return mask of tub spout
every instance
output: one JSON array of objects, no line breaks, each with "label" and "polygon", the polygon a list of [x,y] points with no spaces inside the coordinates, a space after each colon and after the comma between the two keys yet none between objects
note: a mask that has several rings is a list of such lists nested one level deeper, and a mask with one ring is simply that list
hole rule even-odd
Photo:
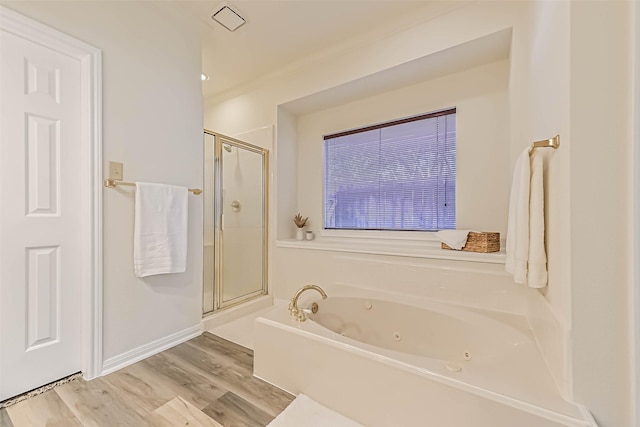
[{"label": "tub spout", "polygon": [[308,284],[299,289],[291,300],[289,306],[289,311],[291,315],[301,322],[306,320],[306,315],[304,311],[297,306],[299,297],[306,291],[312,289],[318,291],[321,295],[323,299],[327,299],[327,294],[318,286],[314,284]]}]

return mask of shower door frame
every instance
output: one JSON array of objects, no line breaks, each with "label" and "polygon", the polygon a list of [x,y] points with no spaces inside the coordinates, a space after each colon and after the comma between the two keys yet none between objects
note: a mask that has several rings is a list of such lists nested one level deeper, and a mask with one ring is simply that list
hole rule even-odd
[{"label": "shower door frame", "polygon": [[[214,302],[212,311],[203,312],[203,317],[224,309],[229,308],[248,301],[260,296],[268,294],[268,265],[269,195],[269,150],[204,128],[204,135],[211,135],[214,139],[214,164],[213,168],[214,186],[213,196],[214,200],[214,249],[213,296]],[[222,151],[223,143],[261,155],[262,161],[262,217],[263,221],[262,234],[262,281],[262,285],[260,289],[232,299],[228,301],[223,301],[223,278],[222,273],[223,253],[222,249],[223,241],[223,196]],[[203,299],[204,297],[204,283],[203,285]]]}]

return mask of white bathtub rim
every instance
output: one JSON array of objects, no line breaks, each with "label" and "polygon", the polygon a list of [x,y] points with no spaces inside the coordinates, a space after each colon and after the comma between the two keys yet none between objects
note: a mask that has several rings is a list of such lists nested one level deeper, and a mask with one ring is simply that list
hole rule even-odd
[{"label": "white bathtub rim", "polygon": [[[285,324],[279,321],[259,316],[256,321],[312,340],[356,355],[361,356],[412,374],[416,374],[445,385],[510,406],[528,413],[548,419],[555,422],[576,426],[592,427],[592,425],[584,420],[539,406],[458,380],[431,371],[425,368],[418,367],[362,347],[371,347],[376,350],[393,353],[393,350],[380,349],[369,344],[358,342],[358,346],[317,334],[301,328],[302,324],[297,328],[292,325]],[[576,412],[583,415],[586,409],[572,402],[566,402],[576,407]],[[431,359],[438,362],[443,362],[438,359]],[[323,327],[314,323],[319,329]],[[344,337],[335,336],[339,339]]]},{"label": "white bathtub rim", "polygon": [[[391,292],[373,291],[365,288],[340,285],[332,285],[325,288],[329,298],[355,298],[373,301],[377,300],[401,304],[416,308],[433,312],[445,316],[468,322],[472,324],[480,318],[492,326],[497,326],[503,331],[507,331],[506,339],[515,339],[521,337],[535,344],[535,348],[539,353],[539,346],[533,335],[529,322],[524,314],[516,314],[504,311],[452,303],[431,298],[410,296]],[[321,298],[318,293],[309,293],[306,299],[300,301],[299,307],[306,307],[306,302],[317,301]],[[500,319],[494,316],[500,316],[505,317]],[[393,348],[388,351],[394,352]]]},{"label": "white bathtub rim", "polygon": [[[499,329],[502,333],[502,340],[514,342],[524,339],[536,344],[527,319],[523,316],[472,307],[463,307],[429,300],[429,304],[417,304],[415,300],[411,305],[395,300],[383,299],[378,296],[374,298],[359,296],[353,296],[333,295],[328,299],[350,299],[370,302],[375,305],[378,303],[388,304],[388,303],[405,305],[410,307],[435,313],[442,316],[474,325],[479,318],[484,322]],[[508,324],[504,319],[495,319],[495,315],[505,316],[508,320]],[[312,314],[308,317],[318,324],[330,330],[320,322],[314,320]],[[385,346],[385,348],[392,352],[397,350]],[[321,301],[317,300],[320,305]],[[439,360],[434,358],[430,359]]]},{"label": "white bathtub rim", "polygon": [[[461,310],[474,310],[483,313],[493,312],[502,314],[506,316],[525,317],[525,312],[517,312],[492,308],[488,308],[478,304],[471,304],[467,302],[457,301],[452,301],[451,299],[415,294],[405,294],[388,290],[369,288],[361,286],[343,283],[338,284],[322,285],[323,290],[327,293],[328,297],[348,297],[363,298],[363,292],[368,298],[394,302],[421,308],[427,308],[440,307],[455,308]],[[314,298],[320,296],[317,294],[313,294]],[[433,310],[440,312],[440,310]]]}]

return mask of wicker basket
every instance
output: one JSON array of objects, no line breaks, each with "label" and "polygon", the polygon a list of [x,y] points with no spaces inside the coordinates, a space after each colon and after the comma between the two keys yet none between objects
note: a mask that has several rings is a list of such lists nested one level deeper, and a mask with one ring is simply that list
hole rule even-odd
[{"label": "wicker basket", "polygon": [[[461,250],[465,251],[486,253],[497,252],[500,250],[500,233],[496,232],[483,232],[479,233],[473,232],[469,232],[466,244]],[[454,249],[443,243],[440,244],[443,249],[448,249],[452,250]]]}]

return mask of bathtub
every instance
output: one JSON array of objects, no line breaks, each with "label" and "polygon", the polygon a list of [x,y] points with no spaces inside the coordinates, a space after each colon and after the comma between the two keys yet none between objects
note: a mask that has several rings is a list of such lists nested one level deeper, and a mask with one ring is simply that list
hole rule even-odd
[{"label": "bathtub", "polygon": [[596,426],[585,407],[562,399],[538,350],[525,318],[517,315],[464,307],[390,294],[383,294],[351,288],[326,289],[330,297],[324,301],[313,291],[305,292],[298,307],[309,307],[313,301],[319,305],[316,313],[307,312],[308,320],[301,323],[292,318],[284,306],[255,319],[254,375],[293,394],[303,393],[315,400],[367,426],[501,427]]}]

